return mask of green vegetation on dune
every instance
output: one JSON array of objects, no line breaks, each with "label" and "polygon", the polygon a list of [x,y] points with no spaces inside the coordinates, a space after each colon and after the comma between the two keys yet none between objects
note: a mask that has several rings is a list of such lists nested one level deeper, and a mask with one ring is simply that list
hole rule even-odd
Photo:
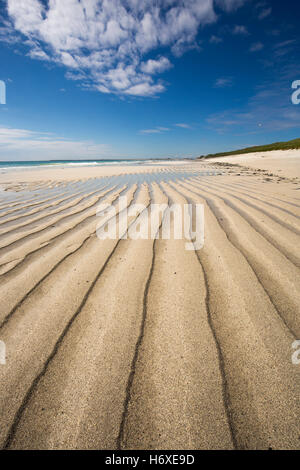
[{"label": "green vegetation on dune", "polygon": [[243,149],[226,152],[213,154],[209,154],[205,156],[197,157],[200,158],[210,158],[226,156],[242,154],[256,152],[262,152],[276,150],[300,149],[300,138],[298,138],[293,140],[285,142],[278,142],[267,145],[249,147]]}]

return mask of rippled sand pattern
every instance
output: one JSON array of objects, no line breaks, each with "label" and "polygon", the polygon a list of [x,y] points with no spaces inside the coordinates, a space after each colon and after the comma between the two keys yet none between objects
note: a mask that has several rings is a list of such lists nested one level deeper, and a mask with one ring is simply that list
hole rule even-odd
[{"label": "rippled sand pattern", "polygon": [[[298,186],[289,180],[266,177],[253,171],[227,167],[202,167],[191,164],[183,167],[171,165],[148,172],[62,181],[24,182],[7,186],[0,201],[0,339],[6,344],[6,365],[0,365],[0,444],[2,448],[21,449],[300,449],[300,366],[292,362],[292,343],[300,337],[300,287],[299,264],[300,204]],[[95,212],[99,203],[116,204],[120,195],[127,196],[128,207],[134,203],[205,204],[205,244],[200,251],[186,251],[184,240],[134,240],[128,239],[98,240],[95,229],[102,222]]]}]

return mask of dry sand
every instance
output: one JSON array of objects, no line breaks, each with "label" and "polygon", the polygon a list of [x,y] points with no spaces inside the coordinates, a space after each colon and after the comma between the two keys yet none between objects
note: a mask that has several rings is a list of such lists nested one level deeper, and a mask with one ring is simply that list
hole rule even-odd
[{"label": "dry sand", "polygon": [[225,157],[221,157],[213,159],[214,162],[225,162],[249,167],[253,169],[262,169],[279,176],[289,177],[290,178],[300,177],[300,150],[289,150],[283,151],[279,150],[277,151],[257,152],[253,153],[236,155]]},{"label": "dry sand", "polygon": [[[300,187],[298,157],[287,153],[281,158],[234,157],[209,163],[195,162],[131,166],[86,167],[67,169],[42,169],[2,174],[0,180],[4,192],[0,202],[0,339],[6,344],[6,365],[0,365],[0,447],[12,449],[300,449],[300,365],[292,363],[292,343],[300,337],[300,279],[299,275]],[[144,240],[120,239],[100,241],[95,234],[96,227],[105,219],[95,215],[98,202],[116,204],[119,193],[127,196],[127,203],[203,203],[205,208],[205,246],[197,251],[186,251],[184,240]],[[120,178],[108,178],[114,175],[126,175]],[[215,170],[216,175],[202,173]]]}]

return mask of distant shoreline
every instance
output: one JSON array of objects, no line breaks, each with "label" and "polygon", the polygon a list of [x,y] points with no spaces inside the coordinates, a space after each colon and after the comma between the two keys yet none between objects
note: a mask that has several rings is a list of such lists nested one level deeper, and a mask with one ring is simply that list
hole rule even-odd
[{"label": "distant shoreline", "polygon": [[[35,160],[13,161],[0,161],[0,169],[7,168],[17,167],[18,168],[23,167],[56,166],[66,165],[67,166],[71,165],[75,166],[88,165],[109,165],[122,164],[120,165],[129,164],[148,164],[152,162],[158,163],[156,162],[176,161],[189,160],[190,158],[182,157],[184,158],[171,158],[170,157],[166,158],[128,159],[68,159],[62,160],[58,159],[44,160]],[[193,158],[196,159],[197,157]]]}]

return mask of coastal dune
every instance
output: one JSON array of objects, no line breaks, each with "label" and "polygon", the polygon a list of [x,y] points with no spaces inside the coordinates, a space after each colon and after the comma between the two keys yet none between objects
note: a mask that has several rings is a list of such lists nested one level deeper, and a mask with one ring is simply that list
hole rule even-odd
[{"label": "coastal dune", "polygon": [[[270,174],[269,169],[218,162],[193,162],[81,169],[37,170],[1,175],[0,182],[5,193],[0,202],[0,339],[6,346],[6,365],[0,365],[0,448],[11,449],[300,449],[300,365],[293,361],[293,343],[300,338],[300,261],[299,252],[300,218],[299,179],[289,174]],[[99,241],[95,230],[105,223],[104,215],[96,212],[100,203],[114,206],[122,215],[118,202],[120,196],[126,196],[126,206],[158,204],[204,204],[205,239],[203,248],[189,251],[183,239],[161,237],[162,212],[155,228],[158,237],[145,240],[126,238],[127,229],[120,227],[119,237]],[[131,213],[129,220],[130,227],[137,222],[137,214]]]}]

